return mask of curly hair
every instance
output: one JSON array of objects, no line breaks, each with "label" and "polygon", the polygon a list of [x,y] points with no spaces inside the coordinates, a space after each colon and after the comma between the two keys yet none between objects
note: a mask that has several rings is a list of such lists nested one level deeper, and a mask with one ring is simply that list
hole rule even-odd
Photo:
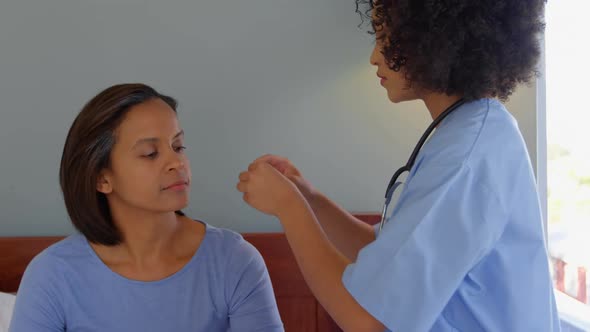
[{"label": "curly hair", "polygon": [[545,0],[356,0],[356,9],[364,23],[366,18],[372,23],[369,32],[384,44],[382,51],[388,66],[395,71],[402,70],[409,85],[449,95],[461,94],[467,101],[491,96],[505,101],[520,83],[528,83],[537,75],[536,66],[540,53],[539,38],[545,26],[544,19]]}]

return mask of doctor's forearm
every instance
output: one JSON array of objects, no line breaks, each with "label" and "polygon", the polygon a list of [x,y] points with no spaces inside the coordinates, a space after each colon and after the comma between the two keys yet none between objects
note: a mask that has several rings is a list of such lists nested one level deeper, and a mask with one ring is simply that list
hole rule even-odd
[{"label": "doctor's forearm", "polygon": [[284,228],[289,243],[300,268],[307,283],[316,297],[341,328],[347,331],[384,331],[384,326],[360,306],[344,286],[341,279],[344,271],[350,260],[341,254],[328,239],[318,223],[314,214],[306,201],[300,200],[289,206],[289,210],[279,217]]},{"label": "doctor's forearm", "polygon": [[317,192],[311,196],[306,198],[325,233],[334,246],[351,261],[355,261],[359,251],[368,244],[375,240],[375,234],[373,228],[369,225],[358,219],[321,193]]}]

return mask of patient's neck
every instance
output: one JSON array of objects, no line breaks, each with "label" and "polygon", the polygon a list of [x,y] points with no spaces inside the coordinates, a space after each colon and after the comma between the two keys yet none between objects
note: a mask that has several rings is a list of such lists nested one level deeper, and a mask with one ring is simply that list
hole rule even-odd
[{"label": "patient's neck", "polygon": [[151,264],[168,256],[174,251],[174,245],[181,232],[181,217],[172,212],[160,213],[125,207],[115,207],[110,209],[112,217],[115,224],[122,234],[123,240],[121,244],[111,248],[112,253],[117,255],[113,258],[120,263],[124,262],[140,266],[146,264]]}]

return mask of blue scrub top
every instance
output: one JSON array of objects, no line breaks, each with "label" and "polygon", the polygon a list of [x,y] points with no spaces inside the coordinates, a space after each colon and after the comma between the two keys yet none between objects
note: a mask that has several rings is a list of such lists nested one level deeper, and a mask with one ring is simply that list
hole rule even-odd
[{"label": "blue scrub top", "polygon": [[360,251],[356,262],[348,266],[343,275],[343,283],[359,304],[392,331],[559,331],[559,322],[553,292],[539,200],[534,176],[524,141],[515,120],[499,101],[491,99],[482,99],[465,104],[445,118],[424,146],[408,176],[405,187],[389,221],[375,240]]}]

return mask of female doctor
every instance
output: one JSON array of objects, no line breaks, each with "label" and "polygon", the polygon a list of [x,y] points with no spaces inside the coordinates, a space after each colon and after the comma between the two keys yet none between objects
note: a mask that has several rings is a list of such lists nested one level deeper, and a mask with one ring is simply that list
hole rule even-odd
[{"label": "female doctor", "polygon": [[[240,175],[237,187],[249,205],[279,219],[305,279],[318,300],[344,331],[559,331],[559,324],[555,307],[538,196],[534,176],[523,139],[514,119],[501,103],[509,97],[519,83],[533,79],[540,51],[538,42],[543,28],[544,0],[382,0],[368,1],[356,0],[359,6],[367,5],[365,13],[369,13],[376,42],[370,60],[392,103],[421,99],[434,120],[416,147],[407,164],[394,175],[387,188],[385,208],[380,226],[374,228],[358,220],[314,188],[288,159],[272,155],[259,157]],[[407,178],[398,186],[402,172]],[[401,192],[397,200],[390,199]]]}]

